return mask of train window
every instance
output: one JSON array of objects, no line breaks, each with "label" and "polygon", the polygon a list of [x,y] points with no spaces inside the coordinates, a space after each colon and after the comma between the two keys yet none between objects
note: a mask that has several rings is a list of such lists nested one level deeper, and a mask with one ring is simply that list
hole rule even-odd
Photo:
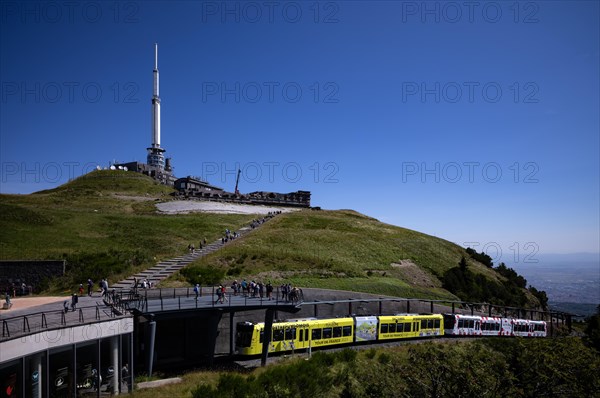
[{"label": "train window", "polygon": [[499,330],[499,324],[497,323],[482,323],[481,326],[482,330],[489,331],[495,331]]},{"label": "train window", "polygon": [[441,325],[440,319],[435,319],[434,322],[434,327],[435,329],[439,329]]},{"label": "train window", "polygon": [[541,331],[541,332],[545,331],[545,325],[543,324],[535,324],[534,327],[534,331]]},{"label": "train window", "polygon": [[388,333],[388,324],[381,324],[381,333]]},{"label": "train window", "polygon": [[292,340],[296,339],[296,328],[286,328],[285,333],[285,340]]},{"label": "train window", "polygon": [[433,319],[429,319],[427,324],[429,329],[433,329],[434,327],[434,321]]},{"label": "train window", "polygon": [[343,329],[343,337],[352,336],[352,326],[344,326]]},{"label": "train window", "polygon": [[388,332],[391,333],[395,333],[397,331],[396,326],[396,324],[389,324],[389,328]]},{"label": "train window", "polygon": [[305,335],[304,339],[305,341],[309,341],[309,330],[307,329],[305,329]]},{"label": "train window", "polygon": [[341,337],[342,335],[342,327],[334,327],[333,330],[333,337],[336,338]]},{"label": "train window", "polygon": [[426,329],[427,327],[427,320],[421,320],[421,329]]},{"label": "train window", "polygon": [[332,328],[324,328],[323,331],[323,339],[331,338],[332,336]]},{"label": "train window", "polygon": [[412,331],[411,324],[412,323],[404,323],[404,332],[410,332]]},{"label": "train window", "polygon": [[313,329],[312,332],[312,340],[318,340],[322,338],[322,329]]},{"label": "train window", "polygon": [[463,319],[459,319],[458,324],[458,328],[460,329],[465,327],[465,321]]},{"label": "train window", "polygon": [[272,341],[280,341],[284,340],[284,330],[282,329],[276,329],[278,330],[273,330],[273,337]]},{"label": "train window", "polygon": [[303,330],[300,330],[299,337],[299,341],[302,342],[303,340],[304,335]]}]

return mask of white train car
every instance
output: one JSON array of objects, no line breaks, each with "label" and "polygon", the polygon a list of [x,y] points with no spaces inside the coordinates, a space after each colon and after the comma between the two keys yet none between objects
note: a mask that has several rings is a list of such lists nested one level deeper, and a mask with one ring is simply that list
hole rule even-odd
[{"label": "white train car", "polygon": [[444,326],[444,334],[458,336],[482,336],[481,324],[482,320],[481,316],[476,316],[457,314],[443,314]]},{"label": "white train car", "polygon": [[512,331],[511,336],[528,337],[547,337],[547,327],[546,322],[542,321],[537,321],[521,319],[511,319]]},{"label": "white train car", "polygon": [[456,336],[506,336],[529,337],[547,337],[547,324],[543,321],[536,321],[523,319],[492,317],[485,317],[473,315],[451,314],[444,314],[444,334]]},{"label": "white train car", "polygon": [[512,327],[511,320],[506,318],[494,317],[481,317],[481,335],[486,336],[511,336],[512,331]]}]

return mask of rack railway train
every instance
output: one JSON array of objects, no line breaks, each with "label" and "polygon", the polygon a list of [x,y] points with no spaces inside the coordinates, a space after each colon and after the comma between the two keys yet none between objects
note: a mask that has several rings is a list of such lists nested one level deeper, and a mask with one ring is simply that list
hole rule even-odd
[{"label": "rack railway train", "polygon": [[[547,337],[547,325],[545,321],[456,314],[397,314],[395,315],[365,316],[351,316],[338,318],[320,319],[314,318],[292,319],[273,323],[269,352],[274,353],[325,347],[415,338],[423,338],[443,336],[486,336]],[[252,356],[261,354],[264,340],[264,323],[238,322],[236,330],[236,350],[240,356]]]}]

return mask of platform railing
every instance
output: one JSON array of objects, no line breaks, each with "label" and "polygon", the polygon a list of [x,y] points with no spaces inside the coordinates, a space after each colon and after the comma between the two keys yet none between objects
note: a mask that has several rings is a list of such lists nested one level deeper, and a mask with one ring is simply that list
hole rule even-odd
[{"label": "platform railing", "polygon": [[122,315],[130,315],[127,313],[119,313],[111,306],[102,306],[97,304],[92,306],[86,306],[67,311],[63,310],[42,311],[33,313],[18,315],[1,319],[2,325],[2,332],[0,340],[8,339],[41,331],[61,328],[100,321],[104,318],[113,318]]}]

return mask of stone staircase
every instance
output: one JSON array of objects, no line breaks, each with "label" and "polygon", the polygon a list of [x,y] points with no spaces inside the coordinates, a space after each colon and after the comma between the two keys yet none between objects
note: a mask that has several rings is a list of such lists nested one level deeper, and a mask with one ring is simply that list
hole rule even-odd
[{"label": "stone staircase", "polygon": [[[152,267],[131,276],[118,282],[109,285],[109,289],[129,289],[133,288],[134,282],[134,278],[137,278],[138,284],[145,279],[151,282],[155,285],[188,265],[197,259],[207,255],[231,243],[222,243],[220,239],[208,244],[201,249],[196,249],[194,253],[190,253],[166,260],[160,262]],[[237,231],[239,235],[237,239],[239,239],[254,229],[247,226],[241,228]],[[261,224],[259,224],[254,228],[258,228]]]}]

